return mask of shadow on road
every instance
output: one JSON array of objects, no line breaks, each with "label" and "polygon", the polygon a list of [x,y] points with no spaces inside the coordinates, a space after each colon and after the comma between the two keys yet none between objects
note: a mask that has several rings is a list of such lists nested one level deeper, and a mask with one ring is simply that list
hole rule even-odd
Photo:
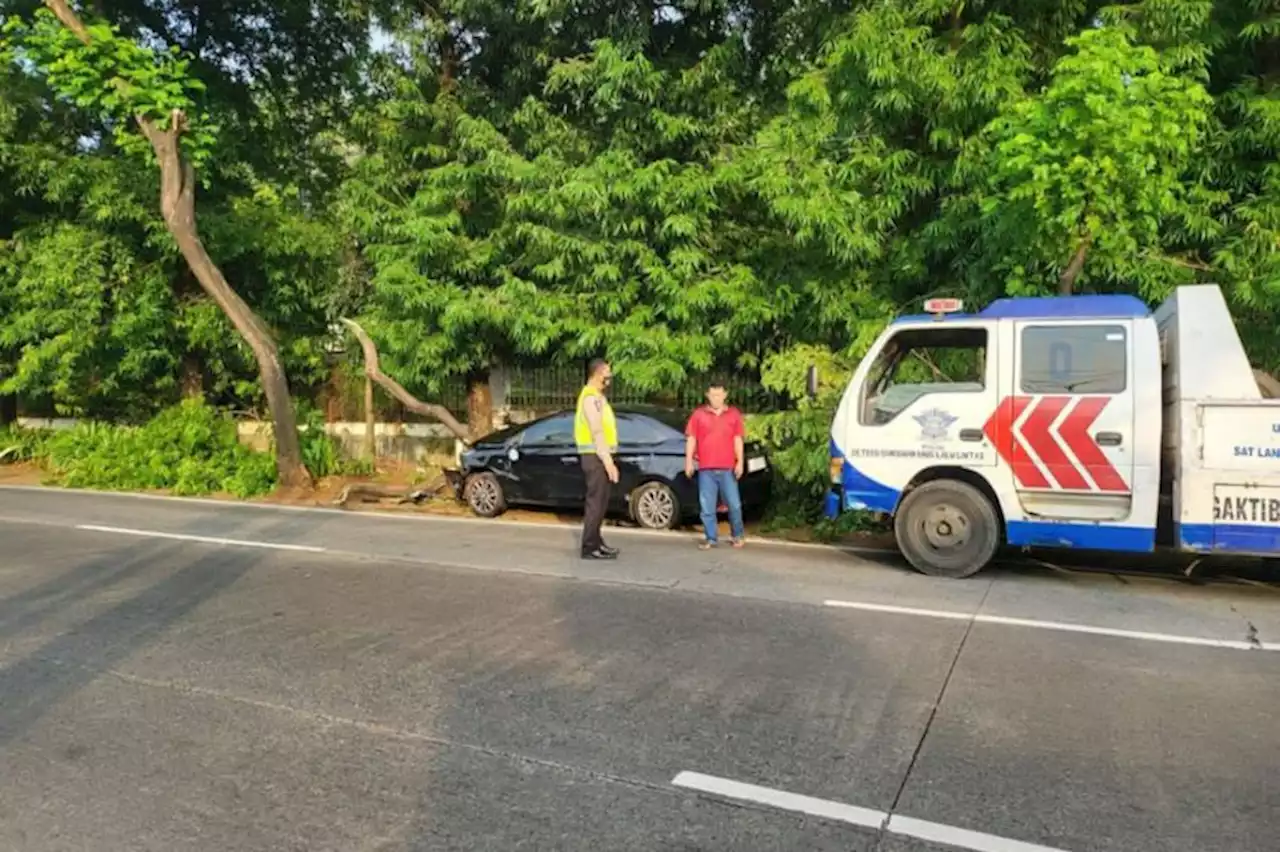
[{"label": "shadow on road", "polygon": [[257,564],[259,556],[240,549],[211,549],[188,545],[141,542],[135,547],[121,548],[70,569],[32,588],[0,601],[0,636],[12,636],[60,616],[73,607],[92,604],[92,599],[153,573],[161,577],[137,593],[61,633],[0,670],[0,748],[20,737],[61,701],[144,648],[207,601],[223,592]]},{"label": "shadow on road", "polygon": [[[721,850],[862,850],[873,835],[843,826],[718,805],[669,786],[677,772],[691,770],[882,808],[893,804],[963,634],[963,625],[937,621],[915,625],[910,642],[883,631],[884,617],[841,618],[807,607],[553,581],[519,581],[519,591],[493,597],[483,612],[442,601],[422,601],[437,631],[463,652],[417,646],[410,652],[440,685],[430,725],[433,735],[485,749],[443,748],[423,770],[420,808],[402,850],[596,849]],[[470,577],[467,581],[492,587],[492,581]]]}]

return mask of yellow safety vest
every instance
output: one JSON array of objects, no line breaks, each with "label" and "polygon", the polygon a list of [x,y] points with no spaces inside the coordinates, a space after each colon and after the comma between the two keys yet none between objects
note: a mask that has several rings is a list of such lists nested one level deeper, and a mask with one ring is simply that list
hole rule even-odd
[{"label": "yellow safety vest", "polygon": [[575,441],[580,454],[595,454],[596,450],[589,423],[586,416],[585,403],[589,397],[600,396],[603,402],[602,425],[605,441],[611,450],[616,449],[618,445],[617,423],[613,409],[600,391],[590,385],[585,385],[578,398],[574,426]]}]

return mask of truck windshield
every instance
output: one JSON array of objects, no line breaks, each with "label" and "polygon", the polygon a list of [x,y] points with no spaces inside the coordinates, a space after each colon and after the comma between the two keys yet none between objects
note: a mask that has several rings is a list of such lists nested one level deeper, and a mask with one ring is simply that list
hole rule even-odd
[{"label": "truck windshield", "polygon": [[981,328],[943,328],[901,330],[885,345],[868,374],[862,401],[860,420],[865,425],[881,425],[889,422],[918,399],[929,394],[947,392],[982,391],[985,386],[987,331]]}]

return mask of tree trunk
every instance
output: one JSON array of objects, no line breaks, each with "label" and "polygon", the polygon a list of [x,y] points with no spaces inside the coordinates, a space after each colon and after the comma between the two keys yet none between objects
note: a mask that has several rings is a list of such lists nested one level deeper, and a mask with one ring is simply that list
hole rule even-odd
[{"label": "tree trunk", "polygon": [[311,478],[303,463],[296,418],[285,371],[273,335],[261,320],[231,287],[204,247],[196,228],[194,202],[195,176],[192,167],[180,159],[179,141],[183,118],[175,114],[171,119],[171,129],[164,132],[147,121],[139,121],[155,149],[161,170],[161,209],[169,230],[197,281],[220,308],[250,347],[258,366],[260,379],[271,415],[275,442],[279,484],[288,487],[303,487],[311,484]]},{"label": "tree trunk", "polygon": [[491,432],[493,425],[493,402],[489,370],[475,372],[468,377],[467,422],[472,442],[478,440]]},{"label": "tree trunk", "polygon": [[1073,294],[1076,281],[1083,269],[1093,238],[1092,234],[1086,234],[1081,239],[1069,263],[1060,276],[1058,290],[1060,295],[1068,296]]},{"label": "tree trunk", "polygon": [[7,394],[0,394],[0,428],[14,423],[17,419],[17,399],[15,395]]},{"label": "tree trunk", "polygon": [[[272,419],[276,451],[278,478],[281,485],[292,487],[310,485],[311,478],[303,463],[295,414],[286,376],[273,335],[263,322],[230,286],[200,240],[195,217],[195,169],[181,157],[180,139],[186,128],[186,116],[176,109],[171,115],[169,127],[163,130],[145,115],[136,115],[136,121],[152,147],[159,165],[161,181],[160,207],[168,230],[202,289],[214,300],[249,346],[254,355]],[[93,43],[89,31],[65,0],[43,0],[59,20],[85,45]]]},{"label": "tree trunk", "polygon": [[414,396],[401,385],[381,371],[376,345],[361,326],[356,321],[342,317],[342,323],[346,325],[357,338],[360,343],[364,357],[365,374],[408,410],[424,416],[432,417],[444,425],[465,444],[471,444],[469,430],[459,422],[447,408],[438,404],[425,402]]},{"label": "tree trunk", "polygon": [[194,354],[189,353],[182,358],[181,393],[183,399],[201,399],[204,395],[204,378],[200,363]]},{"label": "tree trunk", "polygon": [[1263,397],[1267,399],[1280,399],[1280,382],[1275,377],[1263,370],[1254,368],[1253,373],[1255,381]]},{"label": "tree trunk", "polygon": [[374,404],[374,382],[366,373],[364,385],[364,416],[365,424],[364,447],[364,456],[371,462],[375,462],[377,458],[376,415]]}]

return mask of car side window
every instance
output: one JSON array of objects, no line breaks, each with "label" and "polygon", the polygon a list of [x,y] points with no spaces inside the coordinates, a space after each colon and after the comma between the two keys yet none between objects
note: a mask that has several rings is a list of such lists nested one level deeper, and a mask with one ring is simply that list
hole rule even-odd
[{"label": "car side window", "polygon": [[617,415],[620,444],[645,445],[659,444],[682,436],[674,430],[648,417],[634,414],[621,413]]},{"label": "car side window", "polygon": [[562,414],[535,423],[526,429],[522,435],[520,443],[522,447],[557,446],[570,446],[574,444],[573,423],[572,415]]}]

